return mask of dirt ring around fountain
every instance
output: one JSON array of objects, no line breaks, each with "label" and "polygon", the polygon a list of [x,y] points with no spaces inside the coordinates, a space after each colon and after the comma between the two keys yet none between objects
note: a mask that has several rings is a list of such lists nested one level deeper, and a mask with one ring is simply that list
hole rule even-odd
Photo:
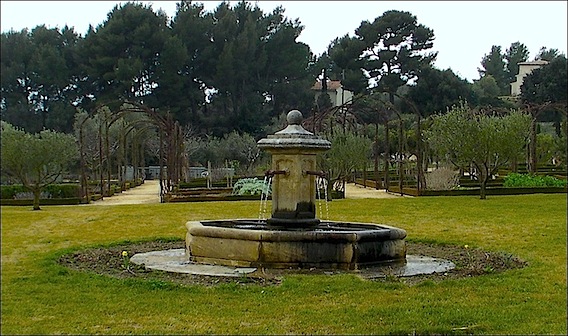
[{"label": "dirt ring around fountain", "polygon": [[[437,282],[449,279],[457,279],[498,273],[527,266],[526,262],[510,254],[498,252],[490,252],[466,246],[438,245],[407,241],[407,265],[426,264],[433,261],[437,262],[439,267],[448,267],[450,262],[456,267],[445,270],[439,268],[437,272],[427,274],[403,275],[393,267],[384,267],[379,271],[375,266],[354,271],[317,269],[262,269],[199,265],[200,269],[195,268],[189,273],[173,272],[152,268],[150,264],[144,265],[135,263],[136,259],[142,259],[150,253],[165,256],[167,262],[182,264],[186,262],[182,258],[185,241],[152,240],[152,241],[119,244],[108,247],[102,247],[83,249],[60,256],[57,262],[68,268],[82,272],[93,273],[124,279],[155,280],[162,284],[169,283],[185,285],[204,285],[208,286],[225,283],[268,285],[277,285],[287,276],[299,274],[332,276],[340,274],[353,274],[367,281],[394,281],[412,285],[429,280]],[[125,251],[128,257],[122,256]]]}]

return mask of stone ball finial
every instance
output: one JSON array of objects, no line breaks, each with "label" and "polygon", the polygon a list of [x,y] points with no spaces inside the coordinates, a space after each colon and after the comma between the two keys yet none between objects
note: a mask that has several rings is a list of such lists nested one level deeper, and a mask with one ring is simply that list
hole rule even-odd
[{"label": "stone ball finial", "polygon": [[288,125],[300,125],[303,119],[303,116],[301,112],[297,110],[291,110],[287,115],[287,121]]}]

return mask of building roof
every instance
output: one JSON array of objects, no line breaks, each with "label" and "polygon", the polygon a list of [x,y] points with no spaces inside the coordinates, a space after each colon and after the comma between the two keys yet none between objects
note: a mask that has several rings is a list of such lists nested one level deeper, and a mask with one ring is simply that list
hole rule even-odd
[{"label": "building roof", "polygon": [[[327,89],[330,90],[336,90],[342,87],[341,82],[340,80],[327,80]],[[311,89],[314,90],[322,90],[322,82],[318,80],[318,81],[315,82]]]},{"label": "building roof", "polygon": [[518,65],[545,65],[549,63],[548,61],[542,60],[537,60],[533,61],[519,62]]}]

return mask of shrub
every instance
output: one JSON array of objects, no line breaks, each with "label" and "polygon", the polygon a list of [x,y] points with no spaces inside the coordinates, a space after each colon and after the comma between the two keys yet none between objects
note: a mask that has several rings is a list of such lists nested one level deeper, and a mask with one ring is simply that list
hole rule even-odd
[{"label": "shrub", "polygon": [[[189,182],[181,182],[177,185],[180,189],[195,188],[203,188],[207,186],[207,182],[205,178],[196,178],[194,179],[193,179]],[[212,187],[226,187],[227,185],[227,181],[228,180],[225,179],[218,181],[212,181],[211,186]]]},{"label": "shrub", "polygon": [[[25,191],[23,192],[19,192],[14,195],[14,199],[19,200],[33,200],[34,196],[33,192],[29,191]],[[52,196],[49,192],[43,191],[40,194],[40,199],[47,199],[52,198]]]},{"label": "shrub", "polygon": [[552,176],[542,176],[526,174],[510,173],[504,179],[504,187],[567,187],[567,182],[556,178]]},{"label": "shrub", "polygon": [[24,192],[27,190],[21,185],[2,185],[0,190],[1,192],[1,199],[14,199],[17,193]]},{"label": "shrub", "polygon": [[[41,197],[42,199],[53,198],[73,198],[80,197],[80,184],[53,184],[45,187]],[[0,191],[1,189],[1,199],[21,199],[34,198],[29,196],[30,192],[21,185],[2,185]]]},{"label": "shrub", "polygon": [[430,172],[425,175],[426,183],[426,189],[431,190],[451,190],[457,188],[459,183],[459,172],[453,170],[445,167],[441,167]]},{"label": "shrub", "polygon": [[49,185],[44,190],[50,193],[52,198],[71,198],[80,197],[81,192],[81,188],[79,184],[55,184]]},{"label": "shrub", "polygon": [[264,193],[271,194],[271,186],[266,184],[262,181],[256,178],[244,178],[240,179],[234,184],[232,194],[235,195],[259,195],[264,192]]}]

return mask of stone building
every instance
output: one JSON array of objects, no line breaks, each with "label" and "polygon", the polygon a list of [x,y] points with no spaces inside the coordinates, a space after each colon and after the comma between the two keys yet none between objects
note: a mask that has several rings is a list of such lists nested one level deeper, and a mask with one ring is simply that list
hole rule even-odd
[{"label": "stone building", "polygon": [[519,67],[519,72],[516,76],[516,81],[510,84],[511,88],[511,96],[516,97],[521,94],[521,87],[523,83],[524,77],[529,74],[534,70],[539,68],[549,63],[543,60],[535,60],[537,61],[523,62],[518,63]]},{"label": "stone building", "polygon": [[[353,98],[353,94],[350,90],[345,90],[342,85],[340,80],[327,80],[327,93],[329,96],[333,106],[340,106],[347,103],[351,103]],[[311,89],[315,91],[315,101],[317,101],[319,97],[322,93],[322,82],[317,80]]]}]

